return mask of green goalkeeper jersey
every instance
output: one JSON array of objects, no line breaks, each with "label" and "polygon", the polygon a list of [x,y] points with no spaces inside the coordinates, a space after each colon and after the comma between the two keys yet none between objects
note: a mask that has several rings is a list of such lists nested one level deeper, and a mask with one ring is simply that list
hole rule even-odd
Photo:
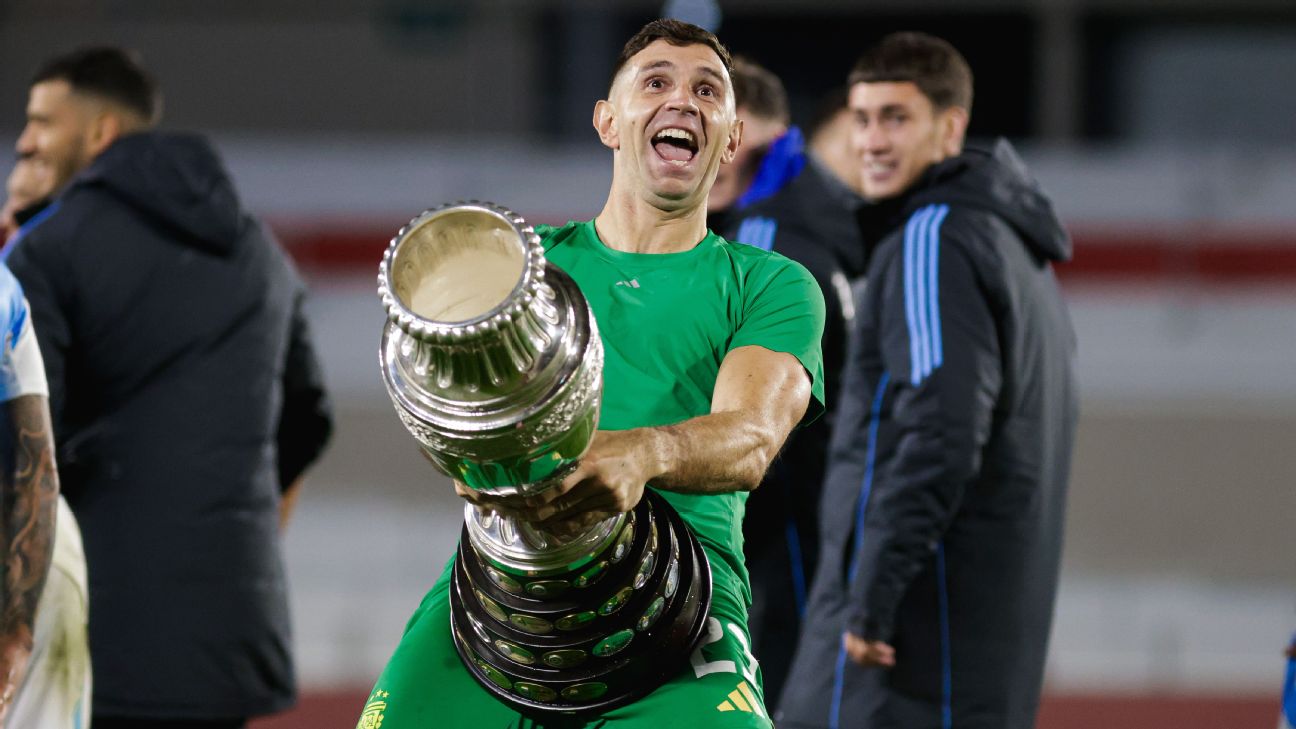
[{"label": "green goalkeeper jersey", "polygon": [[[813,277],[801,265],[775,253],[727,241],[712,233],[688,251],[664,254],[633,254],[610,249],[599,240],[593,221],[569,223],[561,227],[537,226],[549,259],[576,280],[596,318],[605,352],[600,429],[617,430],[673,424],[709,413],[719,368],[728,351],[751,344],[796,356],[811,378],[813,397],[803,422],[819,416],[823,401],[821,338],[825,315],[823,295]],[[661,491],[696,534],[711,558],[714,585],[750,603],[748,576],[743,560],[742,523],[747,493],[687,494]]]}]

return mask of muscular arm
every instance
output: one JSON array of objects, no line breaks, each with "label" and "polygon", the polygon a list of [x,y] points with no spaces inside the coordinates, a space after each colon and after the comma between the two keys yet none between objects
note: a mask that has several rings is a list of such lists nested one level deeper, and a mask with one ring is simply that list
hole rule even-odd
[{"label": "muscular arm", "polygon": [[656,434],[656,450],[663,456],[661,472],[650,478],[651,485],[666,490],[694,493],[713,493],[756,489],[792,429],[806,412],[811,390],[809,378],[799,361],[790,354],[775,352],[754,345],[735,349],[725,358],[719,371],[710,414],[674,425],[643,429]]},{"label": "muscular arm", "polygon": [[0,467],[0,546],[3,556],[0,578],[3,590],[3,601],[0,607],[0,680],[3,684],[0,700],[0,720],[4,714],[23,677],[32,648],[34,613],[48,573],[52,557],[58,484],[46,397],[39,395],[23,395],[0,405]]},{"label": "muscular arm", "polygon": [[[599,432],[575,471],[559,486],[524,502],[495,501],[502,509],[558,533],[580,530],[609,516],[632,509],[639,501],[646,483],[661,489],[691,493],[718,493],[755,489],[788,435],[806,411],[811,394],[811,379],[795,356],[755,346],[742,346],[728,353],[719,370],[710,413],[674,425]],[[461,495],[474,496],[464,488]]]}]

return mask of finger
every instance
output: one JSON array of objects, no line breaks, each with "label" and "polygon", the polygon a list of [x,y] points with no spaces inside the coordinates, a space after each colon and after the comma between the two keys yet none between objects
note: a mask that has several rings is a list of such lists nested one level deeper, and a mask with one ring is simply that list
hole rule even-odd
[{"label": "finger", "polygon": [[590,510],[566,519],[549,522],[540,527],[545,531],[561,538],[570,538],[584,533],[611,515],[605,510]]},{"label": "finger", "polygon": [[526,497],[526,504],[531,507],[539,507],[549,504],[559,498],[564,496],[588,478],[590,474],[584,464],[580,462],[575,469],[566,476],[557,484],[537,494]]},{"label": "finger", "polygon": [[614,500],[604,495],[584,499],[567,511],[537,523],[546,528],[550,525],[561,523],[568,523],[580,520],[589,525],[620,513],[617,509]]},{"label": "finger", "polygon": [[873,653],[876,664],[885,667],[894,667],[895,663],[895,655],[894,648],[884,643],[878,642],[873,643]]},{"label": "finger", "polygon": [[593,483],[588,483],[579,487],[544,510],[537,522],[543,524],[549,524],[570,520],[592,511],[608,514],[617,513],[615,495]]},{"label": "finger", "polygon": [[849,632],[843,632],[841,641],[843,649],[847,655],[853,662],[860,663],[863,659],[863,649],[861,645],[861,641]]},{"label": "finger", "polygon": [[541,505],[533,507],[528,507],[535,521],[545,521],[566,518],[586,510],[592,505],[584,503],[592,498],[604,499],[608,493],[607,487],[594,478],[588,478],[579,482],[563,493]]}]

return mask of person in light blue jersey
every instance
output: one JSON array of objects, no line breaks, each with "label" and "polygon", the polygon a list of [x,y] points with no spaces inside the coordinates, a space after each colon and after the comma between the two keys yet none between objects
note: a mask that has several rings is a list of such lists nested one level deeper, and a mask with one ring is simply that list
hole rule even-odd
[{"label": "person in light blue jersey", "polygon": [[0,353],[0,557],[0,726],[47,729],[84,729],[88,726],[91,682],[87,634],[86,567],[77,523],[59,493],[44,367],[21,286],[6,267],[0,265],[0,331],[3,335],[3,349]]}]

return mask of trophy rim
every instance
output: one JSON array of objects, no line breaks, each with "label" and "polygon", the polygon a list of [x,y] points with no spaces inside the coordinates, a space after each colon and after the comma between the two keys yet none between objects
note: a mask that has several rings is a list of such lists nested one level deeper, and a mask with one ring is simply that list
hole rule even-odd
[{"label": "trophy rim", "polygon": [[[419,340],[438,342],[451,342],[475,338],[519,316],[537,295],[545,277],[545,258],[541,238],[524,218],[510,209],[494,203],[476,200],[460,200],[426,209],[403,226],[390,241],[383,255],[378,276],[379,294],[388,318],[407,334]],[[522,245],[523,268],[509,295],[501,302],[479,316],[459,321],[438,321],[425,318],[413,312],[394,292],[393,263],[399,248],[413,232],[436,219],[457,211],[473,211],[487,214],[506,224],[518,237]]]}]

